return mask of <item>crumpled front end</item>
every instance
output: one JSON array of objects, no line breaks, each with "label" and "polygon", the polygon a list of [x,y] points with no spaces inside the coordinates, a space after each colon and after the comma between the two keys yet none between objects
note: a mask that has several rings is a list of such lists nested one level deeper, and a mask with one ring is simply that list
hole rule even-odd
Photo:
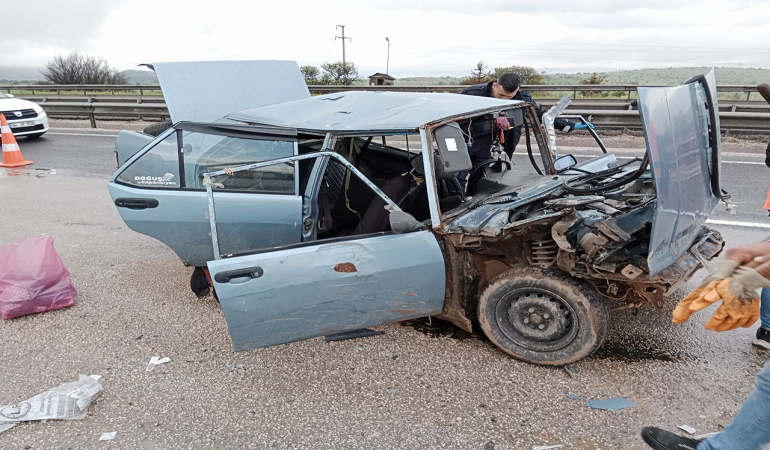
[{"label": "crumpled front end", "polygon": [[[654,201],[614,216],[612,211],[597,211],[590,206],[606,205],[606,200],[600,203],[585,205],[586,209],[563,210],[563,216],[551,227],[551,236],[557,248],[554,264],[561,270],[586,281],[605,297],[625,304],[615,304],[615,308],[638,307],[648,302],[658,307],[663,307],[663,295],[676,289],[690,278],[693,273],[719,254],[725,245],[720,233],[704,226],[699,229],[696,239],[676,261],[653,275],[648,264],[650,236],[654,214]],[[537,246],[530,251],[538,252]]]},{"label": "crumpled front end", "polygon": [[583,280],[603,296],[612,300],[611,307],[617,309],[640,307],[647,302],[661,308],[664,294],[677,288],[709,260],[717,256],[725,245],[718,231],[701,226],[692,244],[671,264],[651,275],[648,259],[657,203],[654,181],[648,173],[619,190],[602,195],[568,196],[560,187],[563,180],[553,179],[548,187],[541,184],[537,187],[538,194],[527,195],[526,189],[514,195],[505,203],[496,204],[494,199],[483,206],[456,218],[448,223],[442,234],[451,249],[449,263],[457,266],[455,273],[463,273],[464,283],[455,287],[460,293],[447,301],[446,318],[456,311],[468,311],[483,286],[499,274],[511,268],[535,266],[546,269],[556,269]]}]

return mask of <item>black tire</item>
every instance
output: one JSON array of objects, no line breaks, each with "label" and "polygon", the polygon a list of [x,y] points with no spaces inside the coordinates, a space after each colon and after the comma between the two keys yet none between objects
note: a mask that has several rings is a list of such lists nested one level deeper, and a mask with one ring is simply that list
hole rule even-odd
[{"label": "black tire", "polygon": [[159,135],[172,126],[172,121],[164,121],[156,124],[149,125],[143,129],[143,133],[148,135],[155,136]]},{"label": "black tire", "polygon": [[557,366],[573,363],[588,356],[601,346],[608,332],[609,314],[606,304],[584,285],[560,272],[531,268],[508,271],[495,278],[480,296],[478,314],[480,325],[487,337],[499,348],[515,358],[535,364]]},{"label": "black tire", "polygon": [[43,133],[39,133],[27,135],[25,137],[28,139],[37,139],[44,135],[45,133],[44,131]]}]

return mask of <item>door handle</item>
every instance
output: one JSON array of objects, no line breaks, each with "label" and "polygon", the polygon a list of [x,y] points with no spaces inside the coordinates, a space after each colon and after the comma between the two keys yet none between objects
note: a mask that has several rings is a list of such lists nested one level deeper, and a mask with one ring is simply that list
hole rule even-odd
[{"label": "door handle", "polygon": [[222,272],[217,273],[214,277],[215,281],[219,283],[228,283],[231,279],[248,277],[253,279],[261,277],[264,273],[263,269],[260,266],[250,267],[251,268],[240,269]]},{"label": "door handle", "polygon": [[117,198],[114,202],[117,207],[125,207],[125,208],[138,210],[141,209],[154,208],[158,206],[159,204],[158,200],[154,199],[136,198]]}]

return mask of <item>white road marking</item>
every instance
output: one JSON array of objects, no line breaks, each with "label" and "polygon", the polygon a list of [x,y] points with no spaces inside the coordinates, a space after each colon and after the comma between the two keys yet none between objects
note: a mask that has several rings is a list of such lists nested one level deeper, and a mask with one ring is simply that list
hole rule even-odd
[{"label": "white road marking", "polygon": [[[117,134],[105,134],[83,133],[70,133],[48,132],[47,134],[52,135],[75,136],[85,136],[108,137],[117,137]],[[723,160],[721,164],[732,164],[755,165],[765,166],[765,162]],[[731,156],[757,156],[759,155],[747,153],[722,153],[722,156],[728,155]],[[598,156],[595,152],[594,154],[575,154],[574,157],[587,158],[592,158]],[[608,149],[612,152],[625,152],[632,151],[636,152],[638,150],[624,149]],[[635,157],[623,156],[616,156],[617,159],[632,159]],[[520,153],[516,153],[514,156],[524,157],[529,155]],[[562,150],[568,149],[568,147],[561,147]],[[639,149],[638,152],[643,152],[645,149]]]},{"label": "white road marking", "polygon": [[116,137],[119,135],[115,134],[104,134],[82,133],[66,133],[48,132],[47,135],[54,135],[75,136],[86,136],[107,137]]},{"label": "white road marking", "polygon": [[722,225],[744,227],[770,229],[770,223],[760,223],[752,222],[734,221],[710,219],[705,223],[716,225]]}]

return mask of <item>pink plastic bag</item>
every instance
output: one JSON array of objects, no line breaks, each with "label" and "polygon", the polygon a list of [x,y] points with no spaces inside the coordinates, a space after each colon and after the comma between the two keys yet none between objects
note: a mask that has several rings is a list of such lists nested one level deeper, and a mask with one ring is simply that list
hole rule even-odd
[{"label": "pink plastic bag", "polygon": [[25,315],[73,306],[77,291],[71,283],[70,275],[63,262],[54,249],[53,240],[50,236],[41,236],[21,240],[0,248],[0,313],[5,320]]}]

